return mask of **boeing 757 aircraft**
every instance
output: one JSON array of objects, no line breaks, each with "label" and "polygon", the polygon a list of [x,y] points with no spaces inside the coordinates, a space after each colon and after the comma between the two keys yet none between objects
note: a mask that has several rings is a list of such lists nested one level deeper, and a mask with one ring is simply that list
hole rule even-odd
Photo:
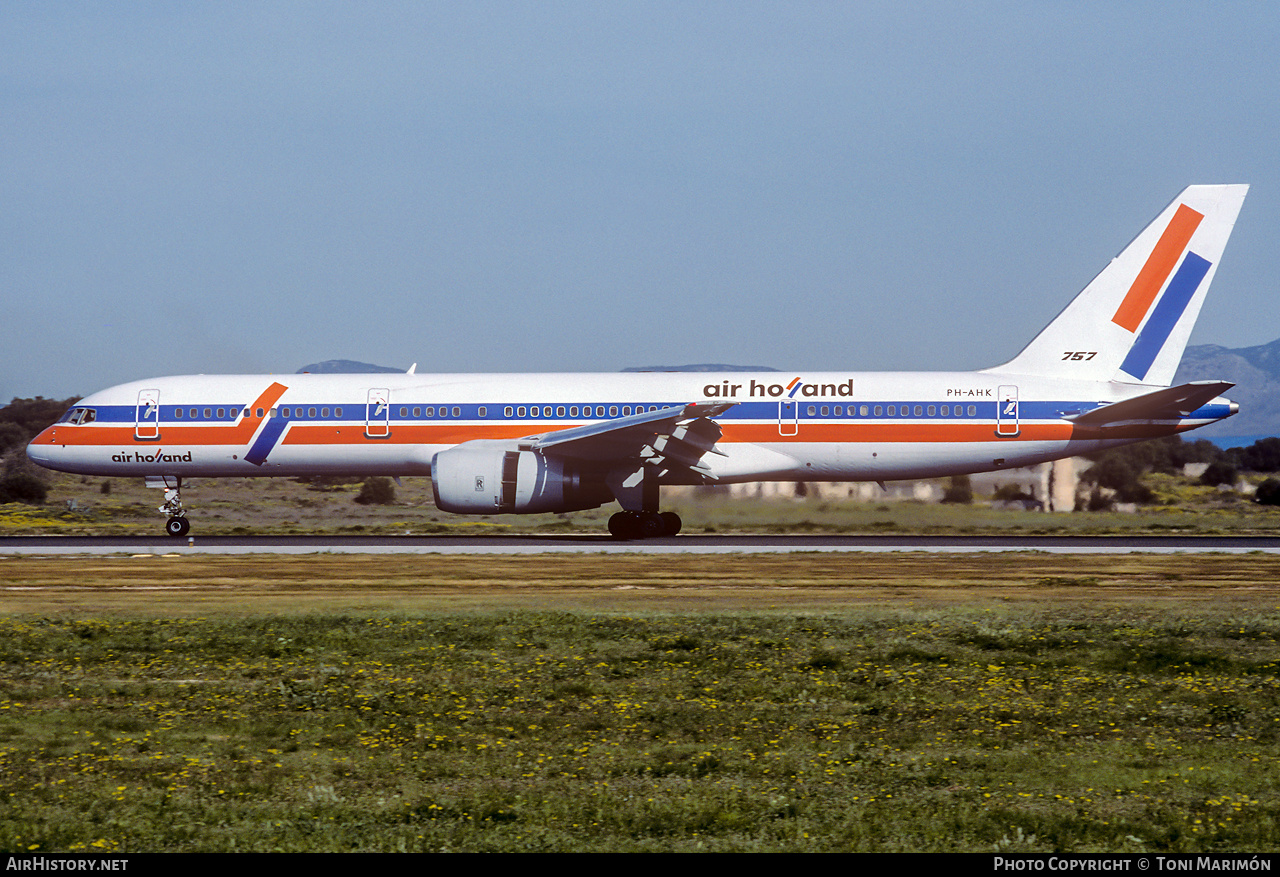
[{"label": "boeing 757 aircraft", "polygon": [[444,511],[477,515],[573,511],[620,503],[608,526],[619,539],[674,535],[682,525],[677,514],[660,512],[660,486],[765,481],[875,481],[926,478],[1020,467],[1193,429],[1236,414],[1237,405],[1220,396],[1233,384],[1206,380],[1172,387],[1172,379],[1248,189],[1246,185],[1190,186],[1156,217],[1021,353],[1005,364],[975,372],[671,373],[494,375],[490,374],[258,375],[162,377],[124,384],[87,396],[28,445],[30,459],[50,469],[93,475],[140,476],[163,490],[167,533],[183,537],[190,525],[180,497],[183,479],[194,477],[345,475],[430,475],[436,504]]}]

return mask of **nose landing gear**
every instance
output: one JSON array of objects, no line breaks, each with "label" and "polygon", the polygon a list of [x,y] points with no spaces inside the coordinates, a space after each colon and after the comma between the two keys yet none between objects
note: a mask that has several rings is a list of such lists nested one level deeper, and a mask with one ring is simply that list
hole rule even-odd
[{"label": "nose landing gear", "polygon": [[168,535],[178,538],[188,535],[190,524],[186,516],[186,511],[182,504],[180,492],[182,479],[176,476],[148,476],[145,483],[148,487],[164,489],[164,503],[158,508],[159,512],[167,517],[165,530]]}]

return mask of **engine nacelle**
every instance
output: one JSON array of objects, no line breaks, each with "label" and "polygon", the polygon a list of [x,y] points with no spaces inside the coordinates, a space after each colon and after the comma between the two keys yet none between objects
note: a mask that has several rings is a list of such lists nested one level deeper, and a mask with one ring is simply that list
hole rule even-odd
[{"label": "engine nacelle", "polygon": [[580,467],[556,457],[548,457],[533,451],[513,449],[509,444],[465,443],[437,454],[432,458],[431,471],[435,504],[442,510],[462,514],[485,514],[563,512],[595,508],[613,499],[612,493],[600,478],[584,477]]}]

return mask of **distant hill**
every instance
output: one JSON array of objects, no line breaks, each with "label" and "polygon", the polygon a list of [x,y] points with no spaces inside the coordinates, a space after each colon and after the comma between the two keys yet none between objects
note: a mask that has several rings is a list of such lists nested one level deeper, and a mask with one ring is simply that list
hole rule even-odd
[{"label": "distant hill", "polygon": [[1198,345],[1188,347],[1174,379],[1175,384],[1198,380],[1227,380],[1237,385],[1225,395],[1240,405],[1240,413],[1224,421],[1187,434],[1187,438],[1223,436],[1280,436],[1280,339],[1260,346],[1232,349],[1216,345]]},{"label": "distant hill", "polygon": [[640,372],[776,372],[778,369],[762,366],[750,366],[719,364],[692,364],[679,366],[658,366],[630,367],[622,369],[623,372],[633,373]]},{"label": "distant hill", "polygon": [[299,374],[307,373],[316,374],[354,374],[377,373],[403,373],[406,369],[387,367],[354,361],[338,359],[307,365],[298,370]]}]

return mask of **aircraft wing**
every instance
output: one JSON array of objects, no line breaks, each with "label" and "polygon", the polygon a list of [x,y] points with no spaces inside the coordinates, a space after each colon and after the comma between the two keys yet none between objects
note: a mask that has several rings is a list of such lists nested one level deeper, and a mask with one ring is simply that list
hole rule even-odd
[{"label": "aircraft wing", "polygon": [[660,476],[670,471],[691,470],[705,477],[712,477],[702,458],[708,453],[724,454],[715,447],[723,432],[713,418],[737,404],[732,402],[710,402],[673,406],[532,437],[531,448],[548,454],[594,461],[633,459],[657,469]]},{"label": "aircraft wing", "polygon": [[1194,411],[1234,386],[1233,382],[1199,381],[1163,389],[1122,401],[1105,405],[1082,414],[1065,417],[1077,425],[1099,428],[1117,427],[1140,422],[1181,420],[1191,415]]}]

